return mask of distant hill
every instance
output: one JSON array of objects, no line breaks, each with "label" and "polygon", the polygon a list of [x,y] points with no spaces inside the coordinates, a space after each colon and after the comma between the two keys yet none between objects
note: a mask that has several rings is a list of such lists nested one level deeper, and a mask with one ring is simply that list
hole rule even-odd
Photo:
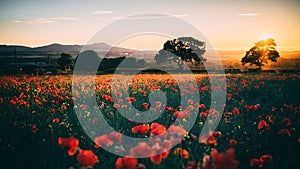
[{"label": "distant hill", "polygon": [[[16,45],[0,45],[0,56],[14,56],[14,51],[15,49],[18,56],[39,55],[48,55],[50,54],[55,55],[59,55],[64,52],[76,55],[84,48],[86,50],[92,50],[96,51],[100,55],[105,55],[109,57],[128,56],[134,57],[138,59],[152,60],[157,52],[158,51],[141,51],[130,49],[119,47],[113,47],[105,43],[96,43],[88,45],[66,45],[56,43],[48,45],[33,48],[31,47]],[[245,54],[246,50],[219,50],[215,51],[207,50],[205,54],[204,53],[204,58],[212,58],[211,56],[217,53],[220,59],[220,60],[235,61],[239,61],[239,63],[241,59]],[[300,51],[279,51],[281,58],[292,59],[300,59]]]},{"label": "distant hill", "polygon": [[38,47],[33,47],[35,48],[25,46],[13,45],[0,45],[0,55],[2,56],[6,56],[10,55],[10,56],[14,55],[14,50],[16,51],[17,55],[25,55],[46,54],[60,54],[64,52],[68,53],[77,54],[84,48],[86,50],[93,50],[97,52],[105,52],[109,50],[109,54],[113,56],[117,56],[121,54],[130,54],[134,52],[136,52],[136,50],[129,49],[118,47],[113,47],[105,43],[96,43],[88,45],[82,46],[84,45],[64,45],[55,43],[49,45]]}]

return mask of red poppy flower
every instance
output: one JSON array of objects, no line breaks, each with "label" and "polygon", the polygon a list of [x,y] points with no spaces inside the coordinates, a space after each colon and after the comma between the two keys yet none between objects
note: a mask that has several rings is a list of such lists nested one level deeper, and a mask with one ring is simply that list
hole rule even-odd
[{"label": "red poppy flower", "polygon": [[250,166],[253,167],[257,166],[258,168],[262,168],[263,166],[263,161],[259,159],[251,159],[250,162]]},{"label": "red poppy flower", "polygon": [[155,164],[160,164],[161,163],[163,158],[161,154],[157,155],[155,155],[150,157],[151,162]]},{"label": "red poppy flower", "polygon": [[88,109],[87,108],[87,105],[83,104],[82,103],[79,107],[84,110]]},{"label": "red poppy flower", "polygon": [[224,116],[227,117],[228,116],[232,116],[234,114],[231,112],[224,112]]},{"label": "red poppy flower", "polygon": [[249,86],[248,85],[246,80],[245,79],[241,81],[241,84],[245,87]]},{"label": "red poppy flower", "polygon": [[17,102],[14,100],[10,100],[10,104],[15,105]]},{"label": "red poppy flower", "polygon": [[121,106],[117,103],[114,103],[113,107],[117,109]]},{"label": "red poppy flower", "polygon": [[179,119],[183,119],[189,116],[189,112],[185,111],[176,111],[174,114],[175,118]]},{"label": "red poppy flower", "polygon": [[216,169],[216,167],[212,162],[211,156],[207,155],[206,154],[203,158],[203,165],[204,169]]},{"label": "red poppy flower", "polygon": [[35,133],[38,131],[38,127],[36,125],[32,125],[31,130],[34,134]]},{"label": "red poppy flower", "polygon": [[155,103],[156,105],[156,109],[159,109],[161,107],[162,103],[160,101],[156,101]]},{"label": "red poppy flower", "polygon": [[250,162],[250,166],[252,167],[257,166],[258,168],[262,168],[265,163],[272,163],[272,156],[268,155],[263,155],[258,159],[251,159]]},{"label": "red poppy flower", "polygon": [[219,152],[215,149],[213,149],[210,154],[213,162],[217,168],[232,169],[238,169],[239,163],[236,159],[235,161],[234,150],[235,149],[230,149],[225,152],[227,153],[217,153]]},{"label": "red poppy flower", "polygon": [[205,108],[205,104],[201,104],[200,103],[199,108],[204,109]]},{"label": "red poppy flower", "polygon": [[59,121],[59,118],[54,118],[53,121],[55,123],[59,123],[60,119]]},{"label": "red poppy flower", "polygon": [[239,115],[240,114],[240,110],[239,112],[238,108],[234,107],[233,109],[233,113]]},{"label": "red poppy flower", "polygon": [[189,158],[189,152],[186,150],[181,148],[178,148],[174,149],[174,155],[180,155],[182,158],[187,159]]},{"label": "red poppy flower", "polygon": [[52,114],[55,112],[55,109],[52,108],[48,111]]},{"label": "red poppy flower", "polygon": [[134,157],[146,157],[151,156],[152,152],[152,150],[150,146],[146,143],[145,142],[141,142],[138,144],[139,145],[135,147],[130,149],[130,155]]},{"label": "red poppy flower", "polygon": [[97,148],[103,146],[110,146],[114,143],[113,142],[109,136],[107,135],[101,135],[103,136],[96,137],[95,140],[94,139],[96,146],[95,144],[95,148]]},{"label": "red poppy flower", "polygon": [[268,155],[264,154],[266,155],[262,155],[260,158],[260,160],[261,160],[265,163],[271,163],[272,161],[272,156]]},{"label": "red poppy flower", "polygon": [[202,117],[206,118],[208,116],[208,112],[206,111],[204,112],[200,112],[200,117]]},{"label": "red poppy flower", "polygon": [[170,151],[166,150],[161,153],[162,157],[163,158],[167,158],[169,154],[169,152]]},{"label": "red poppy flower", "polygon": [[232,95],[233,94],[227,94],[227,98],[230,99],[231,99]]},{"label": "red poppy flower", "polygon": [[146,169],[145,165],[144,165],[140,163],[139,162],[135,169]]},{"label": "red poppy flower", "polygon": [[117,97],[122,97],[122,93],[121,92],[117,92],[115,93]]},{"label": "red poppy flower", "polygon": [[117,159],[115,164],[117,169],[135,169],[137,165],[137,159],[129,157],[127,157],[121,158],[121,157]]},{"label": "red poppy flower", "polygon": [[293,105],[291,104],[289,105],[285,104],[284,107],[289,110],[292,110],[293,109]]},{"label": "red poppy flower", "polygon": [[220,132],[214,132],[213,131],[212,136],[216,138],[221,138],[222,137],[222,133]]},{"label": "red poppy flower", "polygon": [[152,123],[150,127],[151,128],[151,132],[150,133],[155,136],[156,135],[161,135],[161,134],[165,135],[166,134],[166,130],[165,126],[161,125],[157,123]]},{"label": "red poppy flower", "polygon": [[154,146],[152,146],[152,152],[156,154],[156,155],[150,157],[150,160],[155,164],[160,164],[163,159],[168,157],[169,153],[169,149],[170,149],[172,144],[171,141],[167,140],[164,140],[164,141],[162,144],[161,141],[157,140],[156,142],[154,141],[153,140]]},{"label": "red poppy flower", "polygon": [[187,134],[187,131],[183,128],[179,126],[171,125],[170,126],[168,130],[170,134],[175,134],[179,136],[183,136]]},{"label": "red poppy flower", "polygon": [[269,123],[274,124],[274,119],[276,118],[272,115],[271,115],[267,117],[269,122]]},{"label": "red poppy flower", "polygon": [[165,110],[168,111],[172,111],[174,109],[172,107],[166,106]]},{"label": "red poppy flower", "polygon": [[113,100],[111,96],[107,95],[102,95],[102,98],[107,101],[112,102],[113,102]]},{"label": "red poppy flower", "polygon": [[281,122],[281,123],[285,123],[285,126],[290,126],[291,122],[289,118],[284,118]]},{"label": "red poppy flower", "polygon": [[258,124],[258,129],[261,130],[263,129],[268,130],[269,128],[269,127],[266,121],[265,120],[261,120]]},{"label": "red poppy flower", "polygon": [[254,105],[247,106],[249,105],[246,105],[245,108],[251,110],[257,110],[258,106],[256,105],[252,106]]},{"label": "red poppy flower", "polygon": [[149,126],[145,124],[141,125],[139,125],[132,128],[132,132],[136,134],[139,134],[137,133],[142,134],[146,134],[149,130]]},{"label": "red poppy flower", "polygon": [[186,106],[188,107],[184,110],[188,112],[194,109],[194,106],[192,105],[188,105],[190,106]]},{"label": "red poppy flower", "polygon": [[72,156],[76,153],[77,148],[79,144],[79,140],[75,138],[71,137],[72,138],[65,138],[59,137],[58,140],[58,144],[64,147],[65,147],[69,148],[68,153],[71,157]]},{"label": "red poppy flower", "polygon": [[230,122],[226,117],[224,120],[225,124],[230,125],[231,124],[231,120]]},{"label": "red poppy flower", "polygon": [[149,104],[147,103],[143,103],[142,106],[147,110],[149,108]]},{"label": "red poppy flower", "polygon": [[230,139],[229,144],[231,146],[236,146],[238,143],[236,140],[232,139]]},{"label": "red poppy flower", "polygon": [[212,145],[216,146],[217,145],[217,141],[211,134],[210,136],[206,135],[201,135],[203,136],[199,137],[199,142],[202,143],[206,144],[207,145]]},{"label": "red poppy flower", "polygon": [[68,108],[64,105],[62,105],[61,108],[62,110],[66,110]]},{"label": "red poppy flower", "polygon": [[289,130],[285,128],[284,128],[280,130],[279,133],[281,135],[288,135],[286,136],[291,137],[291,134]]},{"label": "red poppy flower", "polygon": [[130,103],[131,105],[131,103],[136,101],[136,98],[132,97],[127,97],[126,99],[129,105]]},{"label": "red poppy flower", "polygon": [[98,161],[99,163],[98,157],[92,152],[94,151],[88,150],[80,150],[79,154],[78,154],[77,158],[76,158],[80,165],[86,167],[93,167]]},{"label": "red poppy flower", "polygon": [[94,124],[96,124],[98,120],[96,119],[98,118],[93,118],[91,122]]},{"label": "red poppy flower", "polygon": [[109,134],[109,138],[114,141],[118,143],[119,144],[121,144],[122,140],[122,134],[118,132],[113,132]]}]

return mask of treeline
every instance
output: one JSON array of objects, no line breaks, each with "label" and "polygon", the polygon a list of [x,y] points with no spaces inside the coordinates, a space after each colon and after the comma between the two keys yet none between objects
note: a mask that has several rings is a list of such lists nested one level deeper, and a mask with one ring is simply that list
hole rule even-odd
[{"label": "treeline", "polygon": [[66,53],[62,53],[59,58],[51,59],[51,64],[47,58],[0,58],[1,63],[0,64],[0,74],[29,74],[33,75],[54,74],[68,74],[72,73],[76,63],[80,71],[84,72],[88,72],[95,69],[95,65],[98,73],[105,74],[109,73],[113,73],[117,68],[124,69],[130,69],[143,68],[147,63],[142,59],[137,59],[133,57],[127,57],[123,56],[119,57],[106,57],[102,59],[95,53],[89,53],[85,56],[81,56],[80,64],[77,59],[80,56],[74,57],[70,54]]}]

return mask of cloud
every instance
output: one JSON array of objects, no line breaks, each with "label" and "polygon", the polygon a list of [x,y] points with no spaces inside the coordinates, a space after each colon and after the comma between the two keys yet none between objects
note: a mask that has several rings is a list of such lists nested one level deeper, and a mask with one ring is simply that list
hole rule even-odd
[{"label": "cloud", "polygon": [[112,18],[117,20],[118,19],[147,19],[162,18],[170,18],[174,17],[179,18],[187,17],[189,15],[183,14],[170,15],[166,14],[166,15],[158,13],[146,13],[148,14],[135,15],[131,16],[119,17],[114,17]]},{"label": "cloud", "polygon": [[77,20],[77,18],[71,17],[53,17],[55,18],[51,18],[49,19],[56,20],[71,20],[69,21],[73,20]]},{"label": "cloud", "polygon": [[171,16],[180,18],[189,16],[185,14],[181,14],[179,15],[171,15]]},{"label": "cloud", "polygon": [[98,15],[105,14],[114,14],[114,12],[113,11],[103,10],[97,10],[91,13]]},{"label": "cloud", "polygon": [[237,15],[241,16],[257,16],[261,14],[259,13],[242,13]]},{"label": "cloud", "polygon": [[18,23],[34,23],[32,24],[39,23],[43,23],[41,24],[47,23],[51,23],[55,22],[55,21],[44,18],[38,18],[34,19],[28,19],[30,20],[26,19],[18,20],[13,20],[13,22]]}]

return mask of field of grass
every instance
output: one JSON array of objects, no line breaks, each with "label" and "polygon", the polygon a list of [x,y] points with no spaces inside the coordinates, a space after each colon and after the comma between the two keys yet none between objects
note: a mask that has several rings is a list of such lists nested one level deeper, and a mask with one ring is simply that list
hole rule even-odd
[{"label": "field of grass", "polygon": [[[265,168],[285,169],[300,168],[300,104],[299,100],[300,92],[300,76],[296,74],[284,74],[266,73],[264,74],[228,74],[225,78],[216,76],[219,81],[226,84],[226,102],[223,106],[225,112],[219,112],[210,107],[212,96],[212,91],[221,92],[218,88],[212,87],[208,76],[199,74],[181,76],[183,80],[181,84],[168,75],[154,75],[148,74],[138,75],[129,83],[130,87],[128,91],[122,86],[122,78],[120,74],[120,84],[111,84],[111,75],[97,75],[95,86],[83,81],[78,87],[83,93],[72,93],[72,76],[68,75],[38,76],[0,76],[0,146],[0,154],[1,168],[92,168],[99,168],[103,169],[120,168],[174,169],[178,168],[231,169]],[[89,103],[76,105],[75,99],[89,100],[92,96],[97,98],[98,107],[108,124],[114,128],[116,132],[97,135],[91,139],[80,124],[74,108],[80,112],[79,116],[92,126],[100,122],[99,116],[95,112],[95,107],[89,107]],[[124,117],[116,110],[121,108],[128,112],[136,111],[136,116],[143,116],[143,112],[161,113],[160,117],[151,122],[138,123]],[[158,139],[148,144],[144,143],[137,144],[133,149],[126,150],[121,134],[137,138],[146,138],[159,135]],[[202,128],[209,120],[221,116],[222,117],[217,129],[206,137],[199,136]],[[148,98],[149,93],[154,90],[159,90],[166,94],[167,101],[164,105],[156,101],[152,106]],[[182,126],[197,115],[191,131],[186,131]],[[128,152],[131,157],[120,157],[107,151],[108,149],[117,153],[121,151]],[[194,76],[197,80],[197,86],[192,86],[190,81],[185,76]],[[112,93],[119,93],[115,97],[111,96],[111,85],[116,85],[116,91]],[[154,154],[147,158],[133,158],[139,154]],[[188,102],[181,105],[181,98],[188,98]],[[192,98],[194,93],[199,93],[199,98]],[[177,118],[180,125],[172,125]],[[129,93],[129,97],[125,97],[125,93]],[[192,101],[201,99],[199,103]],[[97,130],[95,126],[89,130]],[[92,90],[96,92],[95,96],[91,92]],[[169,149],[171,144],[173,148]]]}]

